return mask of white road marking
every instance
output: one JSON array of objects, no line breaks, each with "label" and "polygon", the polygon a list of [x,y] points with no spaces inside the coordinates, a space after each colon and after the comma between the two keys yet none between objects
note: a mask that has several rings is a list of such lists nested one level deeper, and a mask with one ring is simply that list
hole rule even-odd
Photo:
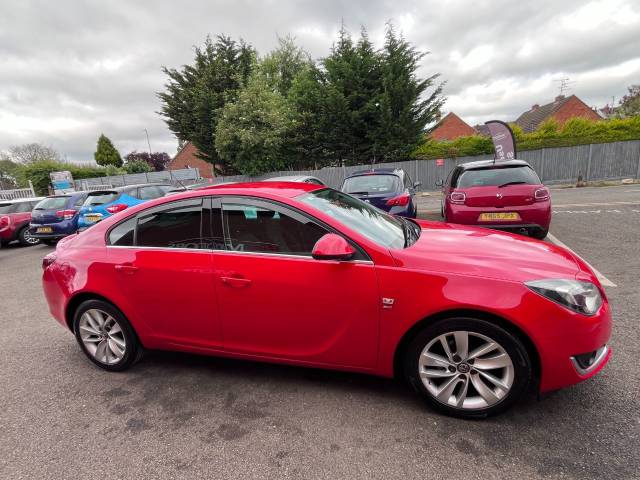
[{"label": "white road marking", "polygon": [[[584,258],[580,257],[589,266],[601,283],[602,285],[612,287],[617,287],[617,285],[611,281],[600,272],[587,262]],[[565,244],[552,234],[548,233],[547,237],[552,243],[565,249],[578,256],[580,256]]]},{"label": "white road marking", "polygon": [[632,201],[630,202],[619,202],[597,203],[593,203],[571,204],[552,204],[553,208],[568,207],[588,207],[607,206],[630,205],[640,205],[640,201]]}]

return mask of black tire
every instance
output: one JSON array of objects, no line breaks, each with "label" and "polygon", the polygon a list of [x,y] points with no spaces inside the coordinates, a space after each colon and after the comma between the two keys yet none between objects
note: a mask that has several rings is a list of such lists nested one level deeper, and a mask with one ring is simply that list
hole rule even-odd
[{"label": "black tire", "polygon": [[[461,317],[441,320],[426,327],[415,336],[406,349],[404,357],[404,374],[407,381],[424,399],[430,406],[450,416],[469,419],[486,417],[498,414],[506,410],[527,391],[532,381],[533,371],[530,358],[526,349],[518,338],[508,331],[488,321],[474,318],[465,318]],[[512,386],[506,395],[492,405],[478,408],[462,408],[441,402],[427,389],[419,373],[419,358],[425,348],[431,341],[444,334],[456,331],[466,331],[472,334],[479,334],[486,337],[499,344],[510,358],[513,366]],[[467,393],[478,391],[471,387],[473,381],[469,381],[470,389]],[[473,367],[470,359],[471,369],[470,375],[475,374]],[[453,376],[458,376],[459,369]]]},{"label": "black tire", "polygon": [[541,240],[545,239],[548,234],[548,229],[532,229],[529,233],[531,237]]},{"label": "black tire", "polygon": [[[79,305],[74,314],[73,323],[73,329],[76,339],[82,350],[90,361],[101,368],[108,371],[123,371],[129,368],[139,360],[143,353],[143,348],[139,341],[135,332],[127,319],[121,311],[111,304],[100,300],[88,300]],[[107,314],[113,318],[121,328],[124,338],[126,346],[124,354],[120,360],[114,363],[104,363],[93,356],[87,349],[81,337],[81,332],[79,326],[82,315],[89,310],[99,310]]]},{"label": "black tire", "polygon": [[36,245],[40,243],[40,240],[36,239],[32,237],[29,237],[28,232],[28,226],[25,226],[19,231],[18,236],[18,240],[22,246],[32,246]]}]

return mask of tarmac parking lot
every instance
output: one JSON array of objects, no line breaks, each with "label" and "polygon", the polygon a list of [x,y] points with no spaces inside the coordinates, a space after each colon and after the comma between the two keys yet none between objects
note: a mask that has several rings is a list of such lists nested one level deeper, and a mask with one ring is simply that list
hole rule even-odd
[{"label": "tarmac parking lot", "polygon": [[[550,241],[566,245],[590,263],[605,281],[614,314],[613,357],[607,368],[592,380],[538,399],[528,397],[503,415],[482,421],[465,421],[444,417],[427,408],[409,389],[397,382],[368,376],[152,351],[130,371],[110,374],[95,367],[83,356],[72,335],[51,318],[40,288],[41,258],[53,248],[11,246],[0,251],[0,478],[313,478],[546,479],[640,479],[640,337],[638,326],[640,298],[640,184],[611,187],[552,190],[553,212]],[[419,197],[419,216],[439,220],[439,194]]]}]

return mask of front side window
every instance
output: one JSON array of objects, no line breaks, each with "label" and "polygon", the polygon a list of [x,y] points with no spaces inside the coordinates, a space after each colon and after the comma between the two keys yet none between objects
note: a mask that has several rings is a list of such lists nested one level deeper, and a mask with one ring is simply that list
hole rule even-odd
[{"label": "front side window", "polygon": [[260,205],[225,203],[223,207],[223,220],[226,232],[225,239],[228,249],[235,251],[248,252],[274,253],[296,255],[310,255],[315,244],[327,231],[316,223],[300,214],[276,207],[264,206]]},{"label": "front side window", "polygon": [[351,194],[380,194],[393,193],[401,190],[401,182],[398,176],[390,174],[374,174],[366,175],[366,174],[345,179],[342,189],[342,191]]},{"label": "front side window", "polygon": [[[325,189],[306,193],[296,198],[335,219],[353,230],[358,232],[378,244],[390,248],[402,248],[411,244],[405,238],[406,226],[401,219],[390,215],[376,208],[365,202],[344,193],[331,189]],[[412,236],[419,235],[419,231],[412,232]],[[418,226],[413,224],[410,228],[414,229]]]},{"label": "front side window", "polygon": [[202,199],[172,203],[151,213],[146,214],[142,213],[138,218],[136,241],[136,246],[147,247],[174,248],[203,248],[201,231]]},{"label": "front side window", "polygon": [[504,186],[514,184],[529,184],[536,185],[541,183],[536,173],[529,166],[511,166],[513,167],[490,168],[476,169],[464,171],[457,179],[457,188],[464,188],[480,186]]}]

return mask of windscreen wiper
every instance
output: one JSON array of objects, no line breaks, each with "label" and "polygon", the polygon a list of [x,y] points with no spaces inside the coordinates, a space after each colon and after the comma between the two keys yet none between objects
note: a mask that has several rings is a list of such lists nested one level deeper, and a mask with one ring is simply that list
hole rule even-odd
[{"label": "windscreen wiper", "polygon": [[509,182],[499,185],[498,188],[500,188],[511,185],[520,184],[525,184],[528,182],[522,181],[511,181],[513,182]]}]

